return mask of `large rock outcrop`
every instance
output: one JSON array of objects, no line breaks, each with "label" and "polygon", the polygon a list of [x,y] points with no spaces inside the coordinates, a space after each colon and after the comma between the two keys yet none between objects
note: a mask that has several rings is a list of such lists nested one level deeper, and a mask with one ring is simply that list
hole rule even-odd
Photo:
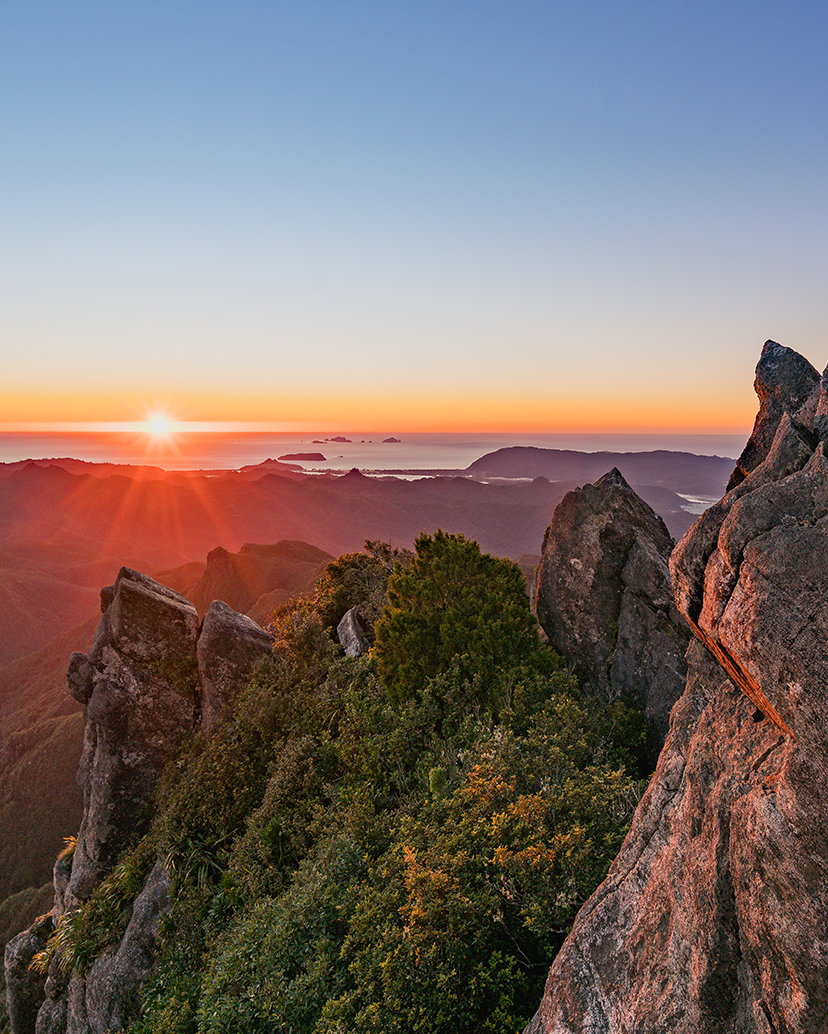
[{"label": "large rock outcrop", "polygon": [[654,755],[659,751],[667,732],[670,710],[683,690],[686,676],[685,652],[690,634],[673,601],[667,562],[674,544],[661,517],[635,493],[615,467],[596,482],[567,494],[557,507],[545,536],[537,586],[536,607],[538,619],[553,646],[571,665],[585,689],[613,698],[623,695],[635,700],[645,711]]},{"label": "large rock outcrop", "polygon": [[728,492],[744,480],[752,470],[763,462],[771,448],[783,415],[793,416],[810,405],[810,411],[801,413],[798,423],[801,430],[813,431],[816,407],[819,400],[819,393],[814,391],[819,381],[819,374],[807,360],[791,349],[769,340],[765,343],[755,372],[754,389],[760,401],[760,409],[752,431],[727,485]]},{"label": "large rock outcrop", "polygon": [[70,694],[86,707],[84,746],[78,777],[84,792],[84,813],[78,836],[66,900],[68,910],[86,899],[132,839],[140,836],[148,823],[151,794],[160,773],[185,736],[192,735],[200,718],[195,665],[199,621],[194,607],[184,597],[137,572],[122,567],[114,586],[101,592],[103,614],[89,655],[72,654],[68,674]]},{"label": "large rock outcrop", "polygon": [[47,936],[65,913],[78,910],[112,869],[119,857],[146,832],[151,816],[152,793],[162,771],[183,741],[202,730],[208,734],[222,716],[230,715],[235,694],[271,650],[271,639],[258,625],[220,601],[212,602],[202,623],[192,603],[178,593],[129,568],[122,568],[114,585],[101,591],[102,616],[89,655],[72,654],[68,672],[69,693],[85,706],[84,748],[77,777],[84,790],[84,814],[73,855],[59,858],[54,869],[55,906],[46,924],[41,921],[9,942],[5,955],[10,1034],[101,1034],[126,1029],[133,1017],[140,987],[151,972],[162,914],[169,908],[169,881],[162,867],[156,864],[135,903],[131,920],[121,940],[98,958],[86,975],[63,973],[54,958],[45,977],[28,968],[33,956],[45,947]]},{"label": "large rock outcrop", "polygon": [[754,431],[725,497],[698,520],[675,550],[670,562],[678,607],[697,636],[688,651],[689,671],[686,691],[673,710],[670,732],[655,774],[609,876],[583,908],[551,970],[541,1007],[526,1031],[536,1034],[814,1034],[828,1030],[828,687],[828,465],[824,456],[826,431],[819,414],[828,413],[827,383],[798,354],[768,341],[757,369],[757,390],[761,404]]},{"label": "large rock outcrop", "polygon": [[270,655],[272,647],[272,637],[250,618],[235,611],[225,603],[217,600],[212,602],[204,618],[196,649],[203,727],[208,733],[212,731],[220,719],[230,717],[233,699],[237,687],[242,684],[264,658]]}]

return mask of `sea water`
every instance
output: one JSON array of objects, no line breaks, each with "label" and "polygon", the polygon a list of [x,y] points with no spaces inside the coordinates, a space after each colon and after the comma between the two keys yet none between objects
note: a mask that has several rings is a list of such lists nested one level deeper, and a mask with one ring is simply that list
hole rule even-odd
[{"label": "sea water", "polygon": [[157,466],[169,470],[232,470],[297,453],[320,453],[324,460],[292,461],[309,471],[358,469],[372,471],[463,470],[480,457],[503,447],[522,446],[590,452],[637,452],[665,450],[735,458],[740,454],[748,434],[729,434],[493,433],[442,433],[344,432],[180,431],[165,439],[156,439],[143,432],[0,432],[0,462],[70,457],[91,462]]}]

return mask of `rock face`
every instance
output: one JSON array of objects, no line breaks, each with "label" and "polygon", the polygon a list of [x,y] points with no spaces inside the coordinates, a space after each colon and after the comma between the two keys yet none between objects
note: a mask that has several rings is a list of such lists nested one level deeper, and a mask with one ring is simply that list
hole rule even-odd
[{"label": "rock face", "polygon": [[72,859],[59,858],[54,871],[55,903],[51,916],[9,942],[6,953],[7,995],[11,1034],[104,1034],[129,1027],[140,987],[151,972],[161,916],[169,907],[169,882],[163,869],[156,865],[134,905],[132,918],[121,941],[98,958],[85,976],[63,974],[54,959],[45,978],[27,968],[33,955],[44,948],[49,933],[64,914],[80,908],[111,870],[120,856],[146,832],[151,815],[152,792],[162,771],[183,740],[203,729],[208,734],[222,715],[231,713],[233,698],[253,670],[270,653],[271,639],[260,627],[222,602],[213,602],[201,626],[194,606],[181,595],[132,569],[122,568],[114,586],[101,591],[102,615],[89,656],[73,653],[68,670],[69,693],[86,706],[84,748],[77,778],[84,789],[84,813]]},{"label": "rock face", "polygon": [[4,962],[6,979],[9,1025],[12,1032],[34,1030],[37,1015],[44,998],[44,979],[37,971],[30,968],[35,955],[44,949],[49,935],[52,931],[52,924],[47,920],[41,920],[9,941],[6,946]]},{"label": "rock face", "polygon": [[533,1034],[814,1034],[828,1030],[828,657],[828,469],[821,413],[828,413],[826,383],[798,354],[768,341],[757,369],[757,391],[761,404],[754,431],[724,498],[696,522],[670,560],[678,606],[697,636],[688,651],[688,686],[672,714],[670,731],[655,774],[609,876],[582,910],[551,970],[541,1007],[527,1030]]},{"label": "rock face", "polygon": [[148,808],[152,790],[161,771],[184,737],[193,734],[198,721],[198,698],[195,665],[195,655],[199,621],[194,607],[182,596],[135,571],[123,567],[113,587],[102,592],[103,615],[89,655],[72,654],[68,674],[70,693],[87,708],[84,745],[78,776],[84,791],[84,810],[65,902],[69,911],[86,899],[128,844],[142,835],[149,819]]},{"label": "rock face", "polygon": [[202,726],[210,733],[222,716],[229,717],[232,710],[232,698],[237,687],[242,684],[263,659],[270,655],[272,648],[272,638],[251,619],[235,611],[222,601],[213,601],[204,619],[196,650],[202,705]]},{"label": "rock face", "polygon": [[351,658],[357,658],[368,652],[370,648],[370,642],[366,630],[366,626],[358,607],[352,607],[345,614],[337,625],[337,633],[338,639],[346,655]]},{"label": "rock face", "polygon": [[144,888],[134,902],[131,919],[117,949],[103,954],[93,964],[86,978],[82,997],[86,1023],[91,1031],[113,1031],[126,1030],[136,1015],[138,992],[152,972],[162,916],[171,906],[169,880],[161,865],[156,865],[148,878]]},{"label": "rock face", "polygon": [[573,667],[585,688],[612,698],[624,694],[637,701],[644,710],[656,754],[667,732],[670,709],[683,691],[686,674],[685,653],[690,634],[673,601],[667,562],[674,544],[662,519],[634,491],[615,467],[593,484],[567,494],[557,507],[545,537],[538,577],[536,605],[538,619],[551,643]]},{"label": "rock face", "polygon": [[820,395],[814,390],[820,379],[817,372],[806,359],[790,349],[770,340],[764,344],[755,375],[754,388],[760,401],[760,409],[752,432],[727,485],[727,492],[735,487],[757,466],[764,461],[771,447],[783,414],[795,415],[805,406],[810,404],[810,412],[800,414],[799,427],[813,431],[815,411]]}]

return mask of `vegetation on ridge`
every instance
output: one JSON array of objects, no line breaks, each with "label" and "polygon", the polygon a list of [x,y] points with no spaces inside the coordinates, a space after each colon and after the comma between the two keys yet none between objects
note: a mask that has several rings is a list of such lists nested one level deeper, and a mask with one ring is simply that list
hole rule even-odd
[{"label": "vegetation on ridge", "polygon": [[[577,685],[537,639],[521,576],[513,563],[481,554],[475,542],[441,532],[418,538],[411,560],[377,544],[328,565],[317,597],[277,613],[277,650],[236,701],[235,715],[208,739],[198,738],[170,767],[158,790],[158,813],[149,835],[85,906],[71,955],[76,966],[121,934],[125,911],[122,890],[157,857],[166,863],[172,879],[175,908],[165,921],[157,969],[146,987],[133,1034],[412,1032],[518,1032],[532,1015],[550,963],[579,907],[601,879],[616,854],[637,800],[644,735],[642,716],[618,700],[608,707],[579,693]],[[378,611],[388,586],[372,655],[349,661],[334,641],[335,622],[355,602]]]},{"label": "vegetation on ridge", "polygon": [[537,658],[537,627],[527,604],[523,578],[516,564],[482,553],[477,543],[439,530],[432,536],[423,534],[416,539],[415,555],[408,568],[399,567],[388,584],[388,602],[377,625],[375,654],[378,673],[394,705],[412,696],[433,680],[454,669],[461,682],[472,687],[478,705],[495,712],[504,702],[502,689],[512,679],[511,671]]}]

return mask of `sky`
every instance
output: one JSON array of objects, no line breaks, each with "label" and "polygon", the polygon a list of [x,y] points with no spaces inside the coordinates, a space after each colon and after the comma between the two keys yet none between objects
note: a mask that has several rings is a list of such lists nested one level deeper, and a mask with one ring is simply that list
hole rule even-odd
[{"label": "sky", "polygon": [[828,84],[824,59],[828,14],[825,3],[548,0],[363,1],[358,0],[28,1],[0,12],[0,187],[5,202],[0,239],[0,422],[137,421],[156,411],[178,420],[271,422],[273,426],[472,430],[749,431],[756,409],[752,372],[767,337],[795,348],[821,370],[828,359],[828,133]]}]

